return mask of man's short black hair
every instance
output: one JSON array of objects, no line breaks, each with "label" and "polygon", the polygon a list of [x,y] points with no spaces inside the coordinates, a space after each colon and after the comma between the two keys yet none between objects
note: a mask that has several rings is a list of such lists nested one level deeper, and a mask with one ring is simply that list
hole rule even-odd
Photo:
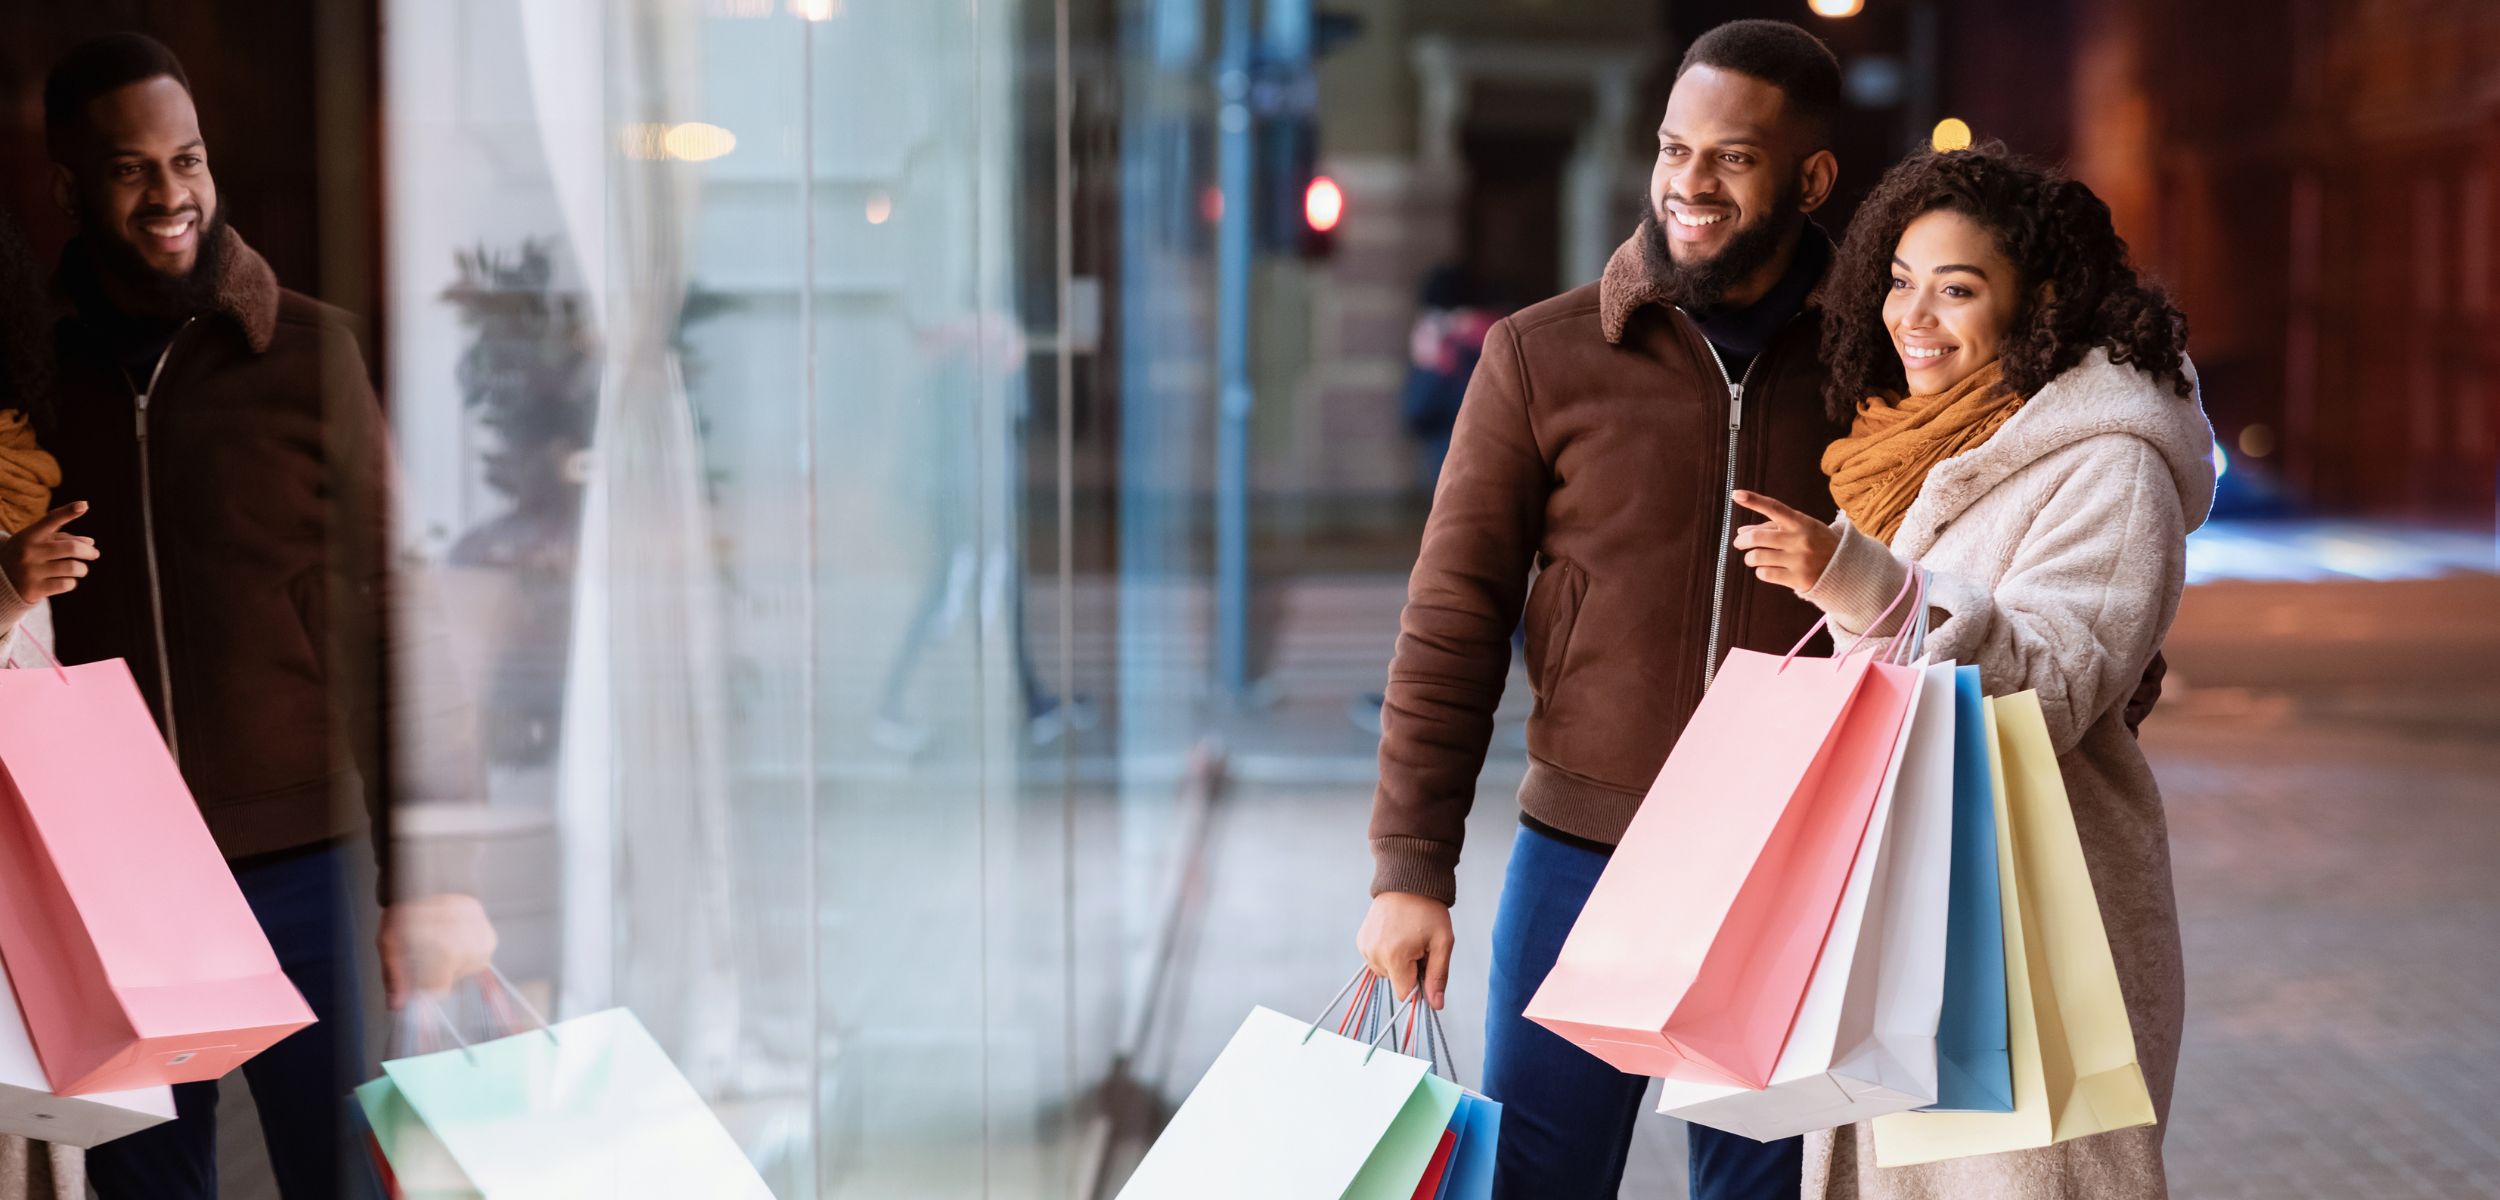
[{"label": "man's short black hair", "polygon": [[74,136],[85,128],[88,106],[96,99],[124,87],[158,77],[170,77],[190,91],[190,82],[178,58],[163,43],[139,33],[116,33],[93,38],[74,47],[53,66],[44,86],[45,133],[48,152],[55,161],[68,161]]},{"label": "man's short black hair", "polygon": [[1825,145],[1842,97],[1842,74],[1838,60],[1821,39],[1795,24],[1772,19],[1748,19],[1724,23],[1706,32],[1691,45],[1677,70],[1677,78],[1699,65],[1743,74],[1771,84],[1783,92],[1791,114],[1806,119],[1817,149]]}]

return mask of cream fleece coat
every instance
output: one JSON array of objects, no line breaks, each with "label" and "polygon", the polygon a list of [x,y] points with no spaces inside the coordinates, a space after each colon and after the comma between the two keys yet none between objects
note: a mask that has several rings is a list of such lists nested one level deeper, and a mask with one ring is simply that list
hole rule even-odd
[{"label": "cream fleece coat", "polygon": [[[1988,693],[2039,692],[2125,995],[2139,1060],[2158,1114],[2167,1122],[2184,1014],[2184,978],[2165,818],[2156,781],[2121,711],[2174,620],[2184,584],[2185,537],[2210,514],[2215,484],[2212,432],[2199,402],[2099,351],[2042,389],[1989,442],[1934,467],[1890,547],[1838,520],[1843,543],[1808,598],[1848,634],[1867,629],[1899,592],[1909,561],[1928,569],[1932,656],[1980,666]],[[1868,1124],[1808,1137],[1803,1194],[1808,1200],[2163,1200],[2162,1124],[2083,1138],[2057,1146],[1904,1168],[1877,1169]]]}]

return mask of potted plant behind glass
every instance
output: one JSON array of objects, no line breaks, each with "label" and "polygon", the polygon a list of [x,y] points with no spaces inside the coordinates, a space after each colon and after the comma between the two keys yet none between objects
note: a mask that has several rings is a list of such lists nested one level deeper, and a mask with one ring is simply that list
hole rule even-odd
[{"label": "potted plant behind glass", "polygon": [[481,247],[457,254],[458,279],[444,294],[476,335],[456,367],[464,405],[494,441],[482,456],[484,482],[511,507],[460,536],[449,554],[453,567],[502,574],[505,603],[485,634],[482,735],[489,760],[504,766],[534,766],[547,762],[558,742],[569,641],[572,580],[578,548],[579,518],[599,383],[596,339],[579,297],[553,290],[551,260],[544,243],[532,239],[510,256]]},{"label": "potted plant behind glass", "polygon": [[[511,505],[507,511],[468,530],[451,547],[451,567],[498,578],[481,599],[482,736],[490,762],[528,768],[548,763],[560,738],[582,496],[589,473],[599,385],[598,337],[578,295],[554,290],[552,261],[545,242],[529,238],[510,256],[482,246],[456,254],[458,278],[443,294],[476,335],[456,367],[464,405],[493,439],[482,460],[485,483]],[[683,341],[687,328],[733,307],[721,294],[691,287],[680,312],[677,335],[681,371],[691,391],[699,366]]]}]

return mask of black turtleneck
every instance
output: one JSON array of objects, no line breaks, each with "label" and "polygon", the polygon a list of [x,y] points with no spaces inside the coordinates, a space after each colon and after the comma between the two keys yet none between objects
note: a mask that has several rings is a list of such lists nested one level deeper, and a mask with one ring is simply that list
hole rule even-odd
[{"label": "black turtleneck", "polygon": [[1806,220],[1788,269],[1758,301],[1742,307],[1713,309],[1693,314],[1696,324],[1720,354],[1731,377],[1740,379],[1746,368],[1784,326],[1800,312],[1830,266],[1834,254],[1829,236],[1814,221]]},{"label": "black turtleneck", "polygon": [[87,247],[74,241],[64,261],[60,279],[81,323],[109,354],[134,391],[146,390],[167,346],[186,320],[181,316],[133,315],[111,299],[100,277],[101,268]]}]

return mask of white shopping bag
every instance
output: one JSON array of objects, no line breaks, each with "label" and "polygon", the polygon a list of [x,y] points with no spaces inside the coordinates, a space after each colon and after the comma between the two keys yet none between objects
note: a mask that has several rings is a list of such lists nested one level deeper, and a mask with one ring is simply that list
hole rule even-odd
[{"label": "white shopping bag", "polygon": [[1886,779],[1800,1010],[1767,1089],[1757,1090],[1673,1078],[1662,1080],[1660,1112],[1766,1142],[1933,1104],[1937,1093],[1936,1035],[1943,997],[1952,829],[1955,667],[1941,664],[1922,667]]},{"label": "white shopping bag", "polygon": [[[771,1193],[730,1135],[637,1019],[625,1009],[611,1009],[525,1033],[447,1051],[385,1062],[386,1079],[485,1200],[715,1200],[771,1200]],[[379,1137],[402,1122],[376,1129]]]},{"label": "white shopping bag", "polygon": [[1254,1009],[1164,1130],[1120,1193],[1121,1200],[1407,1200],[1415,1193],[1461,1103],[1462,1089],[1432,1073],[1425,1062],[1262,1007]]},{"label": "white shopping bag", "polygon": [[30,1038],[5,965],[0,965],[0,1132],[86,1149],[173,1119],[175,1112],[170,1088],[164,1085],[75,1096],[53,1094]]}]

